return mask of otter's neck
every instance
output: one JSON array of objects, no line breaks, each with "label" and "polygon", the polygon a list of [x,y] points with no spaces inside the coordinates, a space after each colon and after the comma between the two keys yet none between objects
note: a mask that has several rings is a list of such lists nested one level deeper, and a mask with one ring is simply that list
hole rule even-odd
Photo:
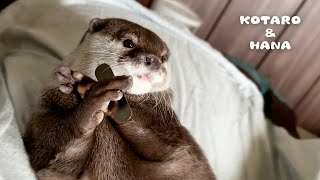
[{"label": "otter's neck", "polygon": [[171,90],[164,90],[166,91],[162,91],[144,94],[141,95],[125,94],[125,96],[130,106],[134,106],[147,105],[151,107],[162,106],[163,106],[167,108],[171,108],[172,97],[173,97]]},{"label": "otter's neck", "polygon": [[143,125],[147,127],[152,126],[156,126],[167,127],[171,125],[180,125],[177,117],[175,114],[171,104],[172,95],[171,91],[167,90],[163,91],[141,95],[136,95],[124,94],[131,108],[133,113],[132,118],[135,122],[138,122]]}]

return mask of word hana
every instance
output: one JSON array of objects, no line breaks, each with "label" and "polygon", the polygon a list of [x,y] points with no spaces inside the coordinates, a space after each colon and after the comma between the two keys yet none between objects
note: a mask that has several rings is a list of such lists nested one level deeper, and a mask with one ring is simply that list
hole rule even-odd
[{"label": "word hana", "polygon": [[264,49],[268,50],[272,49],[270,50],[279,49],[283,50],[285,49],[290,50],[291,48],[291,46],[289,42],[288,41],[280,42],[273,42],[269,43],[268,41],[258,42],[251,41],[250,44],[250,49],[259,49],[264,50]]}]

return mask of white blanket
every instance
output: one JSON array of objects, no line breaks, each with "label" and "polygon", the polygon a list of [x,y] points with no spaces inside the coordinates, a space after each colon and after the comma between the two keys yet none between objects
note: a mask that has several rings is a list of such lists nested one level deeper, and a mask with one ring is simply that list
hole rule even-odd
[{"label": "white blanket", "polygon": [[[46,80],[51,70],[60,62],[62,58],[76,47],[87,28],[90,19],[97,17],[103,18],[114,17],[130,20],[148,28],[155,32],[166,41],[172,53],[171,60],[173,64],[172,86],[175,94],[174,107],[183,125],[187,127],[205,152],[218,179],[232,180],[237,179],[249,180],[266,179],[317,179],[320,159],[319,154],[320,145],[317,140],[298,142],[290,137],[281,129],[276,129],[265,120],[262,109],[263,105],[262,99],[256,87],[247,79],[218,52],[186,30],[177,27],[164,20],[135,2],[130,0],[83,0],[79,1],[71,0],[50,1],[36,0],[27,0],[14,3],[0,14],[0,60],[1,64],[0,77],[0,179],[35,179],[27,159],[21,138],[32,109],[39,98],[41,86]],[[311,156],[304,155],[304,150]]]}]

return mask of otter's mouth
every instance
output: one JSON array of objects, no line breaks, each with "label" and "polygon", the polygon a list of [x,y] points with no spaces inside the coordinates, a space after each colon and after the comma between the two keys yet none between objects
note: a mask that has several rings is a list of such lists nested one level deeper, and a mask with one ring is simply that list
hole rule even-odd
[{"label": "otter's mouth", "polygon": [[137,75],[137,77],[139,80],[146,81],[150,81],[151,80],[150,73],[146,73],[148,74]]},{"label": "otter's mouth", "polygon": [[136,79],[142,83],[147,84],[153,84],[160,83],[162,82],[164,78],[164,74],[162,74],[158,72],[149,72],[151,73],[146,73],[135,75]]},{"label": "otter's mouth", "polygon": [[166,88],[168,83],[165,81],[167,78],[167,74],[165,68],[164,70],[165,67],[158,69],[151,69],[142,64],[122,63],[120,69],[120,65],[114,66],[115,67],[114,71],[117,76],[125,75],[129,75],[133,77],[133,85],[131,89],[127,91],[130,94],[143,94],[152,92],[165,89]]}]

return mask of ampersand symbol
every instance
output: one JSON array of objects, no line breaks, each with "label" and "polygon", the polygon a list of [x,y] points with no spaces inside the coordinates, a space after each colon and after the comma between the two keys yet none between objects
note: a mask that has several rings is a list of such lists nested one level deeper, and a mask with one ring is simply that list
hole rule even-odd
[{"label": "ampersand symbol", "polygon": [[268,37],[275,37],[275,33],[273,33],[273,29],[266,29],[266,31],[265,36]]}]

